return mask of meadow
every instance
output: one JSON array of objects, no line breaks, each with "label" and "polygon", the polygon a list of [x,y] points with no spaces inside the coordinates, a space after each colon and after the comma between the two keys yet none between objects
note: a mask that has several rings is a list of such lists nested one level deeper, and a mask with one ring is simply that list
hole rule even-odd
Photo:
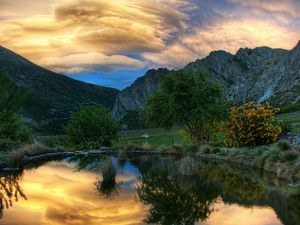
[{"label": "meadow", "polygon": [[[179,128],[174,128],[170,130],[160,129],[148,129],[134,130],[122,131],[119,138],[118,142],[114,143],[116,145],[141,145],[146,143],[150,145],[155,148],[162,145],[169,146],[175,144],[191,144],[181,136]],[[300,111],[292,112],[280,114],[277,117],[277,119],[282,120],[291,125],[292,129],[292,132],[296,132],[296,133],[300,132]],[[144,137],[145,133],[149,135],[149,137]]]}]

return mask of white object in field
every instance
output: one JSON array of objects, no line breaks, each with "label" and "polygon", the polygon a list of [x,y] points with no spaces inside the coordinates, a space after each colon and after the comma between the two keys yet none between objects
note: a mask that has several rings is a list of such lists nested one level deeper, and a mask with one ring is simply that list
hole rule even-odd
[{"label": "white object in field", "polygon": [[146,138],[149,138],[151,136],[149,134],[145,133],[145,134],[140,137]]}]

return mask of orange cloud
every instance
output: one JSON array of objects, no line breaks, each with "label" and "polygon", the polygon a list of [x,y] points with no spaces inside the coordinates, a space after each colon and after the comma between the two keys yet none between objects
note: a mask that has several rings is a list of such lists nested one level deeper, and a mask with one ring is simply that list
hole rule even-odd
[{"label": "orange cloud", "polygon": [[[91,71],[97,69],[110,69],[119,70],[131,67],[133,69],[140,68],[142,64],[157,67],[161,66],[171,68],[180,67],[190,62],[207,55],[210,51],[222,49],[234,53],[239,47],[255,47],[263,45],[279,48],[292,48],[300,37],[296,29],[300,23],[300,18],[299,14],[300,4],[294,0],[281,1],[277,0],[264,1],[256,0],[251,1],[233,0],[217,0],[218,6],[210,4],[203,0],[196,1],[174,0],[117,0],[113,1],[109,0],[50,0],[40,1],[36,0],[24,1],[18,0],[14,1],[2,0],[0,4],[0,44],[15,51],[36,63],[58,72],[71,73],[82,71]],[[96,53],[102,55],[98,58],[105,59],[101,62],[86,63],[85,59],[76,58],[78,65],[70,65],[66,59],[78,55],[91,55]],[[231,4],[232,9],[222,8],[224,3]],[[112,63],[112,59],[120,60],[120,63],[116,62]],[[107,67],[103,64],[107,62]]]},{"label": "orange cloud", "polygon": [[238,49],[242,47],[246,47],[253,48],[261,46],[266,46],[276,48],[280,48],[289,49],[297,43],[299,37],[298,33],[290,30],[284,27],[279,27],[269,21],[257,21],[254,19],[241,19],[240,21],[230,20],[225,20],[225,21],[212,24],[210,26],[197,28],[190,34],[184,34],[179,37],[177,42],[167,47],[161,53],[147,53],[143,54],[145,59],[159,65],[166,65],[170,68],[174,67],[174,65],[178,65],[183,66],[197,58],[204,57],[214,50],[224,50],[235,54]]},{"label": "orange cloud", "polygon": [[61,73],[69,74],[83,72],[100,70],[105,71],[114,71],[116,68],[121,69],[126,69],[130,70],[143,68],[145,65],[144,63],[138,60],[128,57],[121,55],[114,55],[108,56],[101,53],[96,53],[90,52],[92,53],[75,54],[62,57],[45,57],[42,62],[45,66]]},{"label": "orange cloud", "polygon": [[[83,1],[72,0],[68,1],[49,1],[44,4],[51,5],[52,11],[41,8],[41,4],[37,4],[37,7],[30,5],[23,10],[31,13],[34,9],[41,9],[42,11],[30,16],[25,12],[23,17],[19,18],[15,16],[8,19],[0,20],[0,43],[39,64],[45,66],[58,72],[77,72],[81,70],[88,71],[97,68],[111,69],[111,59],[121,60],[120,62],[114,61],[115,69],[120,69],[129,68],[129,64],[132,65],[132,69],[139,68],[142,64],[139,60],[125,56],[134,53],[161,51],[166,47],[166,41],[173,32],[183,31],[186,27],[185,20],[187,16],[179,10],[179,6],[188,5],[180,0],[173,0],[163,1],[157,0],[154,4],[146,0],[131,0],[127,1],[123,0],[114,1],[106,0],[89,0]],[[100,62],[95,67],[95,62],[92,63],[80,62],[80,58],[76,58],[79,65],[85,64],[84,69],[79,66],[70,68],[67,62],[64,66],[61,62],[66,62],[66,57],[71,57],[70,55],[84,54],[89,55],[96,53],[103,55],[99,59],[107,59]],[[14,4],[5,0],[2,4],[4,8],[11,10],[5,15],[9,16],[14,15],[12,7]],[[53,65],[54,59],[59,62],[58,58],[63,58],[57,65]],[[49,58],[53,59],[49,65]],[[107,67],[103,64],[108,61]],[[123,53],[123,57],[119,56]]]}]

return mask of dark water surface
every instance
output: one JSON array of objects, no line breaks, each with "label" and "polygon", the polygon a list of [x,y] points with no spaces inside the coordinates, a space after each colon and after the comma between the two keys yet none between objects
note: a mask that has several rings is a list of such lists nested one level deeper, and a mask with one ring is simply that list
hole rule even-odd
[{"label": "dark water surface", "polygon": [[0,174],[0,196],[2,204],[0,224],[9,225],[26,225],[45,224],[49,225],[68,224],[84,225],[93,224],[114,224],[118,225],[145,224],[192,224],[215,225],[295,225],[300,224],[300,201],[287,195],[285,191],[286,184],[248,169],[236,168],[228,165],[208,163],[188,157],[184,158],[154,157],[147,156],[126,158],[122,157],[96,157],[68,158],[64,160],[48,162],[25,170],[19,174]]}]

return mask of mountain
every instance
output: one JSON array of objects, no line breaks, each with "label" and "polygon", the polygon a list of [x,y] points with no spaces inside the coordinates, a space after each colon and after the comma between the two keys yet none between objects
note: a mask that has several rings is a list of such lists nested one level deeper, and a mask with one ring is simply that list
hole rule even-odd
[{"label": "mountain", "polygon": [[167,74],[170,71],[166,69],[161,69],[155,70],[153,69],[148,71],[145,75],[137,79],[131,86],[126,88],[119,93],[116,100],[113,111],[113,117],[120,119],[125,115],[126,111],[140,109],[143,105],[146,98],[152,93],[159,88],[159,76]]},{"label": "mountain", "polygon": [[[206,57],[195,61],[187,65],[183,68],[184,71],[193,75],[197,74],[201,70],[206,70],[208,73],[208,79],[216,81],[221,84],[228,99],[237,104],[248,101],[262,102],[267,100],[276,105],[284,105],[292,103],[300,102],[300,42],[292,50],[274,49],[267,47],[260,47],[252,49],[246,48],[239,49],[235,55],[224,51],[213,51]],[[113,111],[114,117],[120,119],[125,115],[127,110],[136,110],[142,108],[146,98],[152,93],[159,88],[159,81],[158,77],[168,73],[169,71],[165,69],[160,69],[149,71],[130,86],[119,93]]]},{"label": "mountain", "polygon": [[69,118],[70,112],[78,109],[81,104],[91,103],[94,104],[102,104],[112,110],[118,91],[118,90],[112,88],[102,87],[74,80],[63,75],[55,73],[34,64],[17,54],[5,48],[0,46],[0,70],[5,72],[8,78],[14,82],[18,86],[23,89],[28,93],[28,97],[21,111],[21,113],[26,123],[34,130],[43,134],[59,134],[62,130],[62,126]]}]

